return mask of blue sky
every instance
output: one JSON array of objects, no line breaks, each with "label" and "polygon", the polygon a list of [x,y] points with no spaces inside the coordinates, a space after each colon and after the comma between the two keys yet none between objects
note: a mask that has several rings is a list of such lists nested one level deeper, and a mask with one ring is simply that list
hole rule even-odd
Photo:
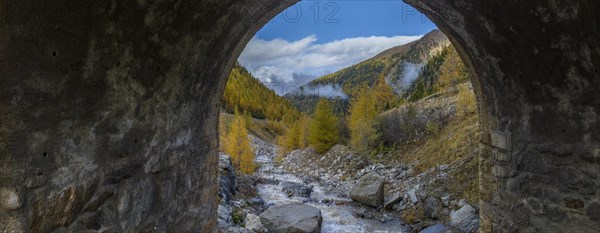
[{"label": "blue sky", "polygon": [[413,8],[399,0],[339,0],[329,1],[303,0],[276,16],[259,31],[249,43],[239,59],[240,63],[246,67],[251,73],[280,94],[284,93],[284,85],[301,85],[319,76],[333,72],[369,58],[386,49],[413,41],[437,27]]},{"label": "blue sky", "polygon": [[399,0],[342,0],[328,1],[304,0],[285,10],[264,26],[257,34],[259,38],[269,40],[280,38],[291,40],[298,40],[313,34],[317,35],[320,43],[324,43],[345,38],[356,37],[409,35],[422,35],[436,28],[432,22],[410,6]]}]

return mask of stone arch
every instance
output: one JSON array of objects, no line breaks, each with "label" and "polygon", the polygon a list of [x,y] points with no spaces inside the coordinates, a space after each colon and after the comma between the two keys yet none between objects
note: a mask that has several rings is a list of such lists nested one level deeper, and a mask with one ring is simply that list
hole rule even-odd
[{"label": "stone arch", "polygon": [[[0,168],[0,229],[16,232],[42,232],[110,228],[115,231],[134,232],[213,232],[216,225],[217,157],[216,127],[218,104],[228,71],[246,43],[262,25],[294,1],[199,1],[185,0],[107,1],[48,0],[44,1],[0,1]],[[600,220],[600,122],[600,100],[596,92],[600,87],[600,22],[596,16],[600,3],[590,0],[573,1],[559,0],[537,1],[405,0],[429,17],[447,34],[465,62],[472,68],[482,122],[484,155],[480,159],[482,232],[537,232],[564,231],[597,232]]]}]

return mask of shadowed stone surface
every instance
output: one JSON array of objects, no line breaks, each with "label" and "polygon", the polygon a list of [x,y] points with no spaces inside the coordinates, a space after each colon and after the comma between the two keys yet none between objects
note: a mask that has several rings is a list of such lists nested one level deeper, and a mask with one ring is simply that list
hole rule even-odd
[{"label": "shadowed stone surface", "polygon": [[144,1],[81,1],[77,0],[19,1],[0,1],[0,199],[0,232],[72,232],[82,230],[95,230],[111,232],[215,232],[217,220],[218,162],[216,133],[218,104],[232,60],[258,28],[265,12],[274,12],[287,4],[259,1],[254,4],[231,1],[154,0]]},{"label": "shadowed stone surface", "polygon": [[[0,188],[0,231],[19,232],[68,232],[87,229],[119,232],[215,232],[217,217],[218,165],[216,132],[218,105],[229,70],[245,45],[258,29],[280,10],[294,2],[280,1],[187,0],[91,1],[68,0],[22,1],[0,1]],[[600,232],[600,141],[600,71],[600,17],[600,2],[593,0],[506,0],[405,0],[433,20],[452,42],[471,71],[480,109],[483,153],[480,160],[481,228],[482,232]]]}]

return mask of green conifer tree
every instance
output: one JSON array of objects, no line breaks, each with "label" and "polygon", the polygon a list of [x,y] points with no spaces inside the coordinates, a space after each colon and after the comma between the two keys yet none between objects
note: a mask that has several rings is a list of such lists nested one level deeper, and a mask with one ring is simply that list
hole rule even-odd
[{"label": "green conifer tree", "polygon": [[327,100],[321,99],[318,103],[312,120],[310,126],[309,144],[313,146],[318,153],[323,153],[327,151],[332,147],[339,142],[339,129],[338,131],[339,123],[339,119],[335,116],[331,107]]},{"label": "green conifer tree", "polygon": [[350,142],[351,145],[354,150],[361,153],[367,153],[374,144],[378,137],[375,125],[375,118],[378,113],[376,105],[377,101],[375,95],[365,88],[359,92],[358,97],[352,101],[349,111],[348,121],[348,125],[351,137]]}]

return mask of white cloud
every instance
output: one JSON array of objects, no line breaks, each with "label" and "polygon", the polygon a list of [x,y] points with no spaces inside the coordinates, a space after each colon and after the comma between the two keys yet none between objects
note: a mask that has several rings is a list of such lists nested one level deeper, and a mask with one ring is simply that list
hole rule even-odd
[{"label": "white cloud", "polygon": [[[255,37],[249,42],[239,59],[240,63],[246,67],[251,73],[265,83],[275,83],[284,85],[279,83],[293,83],[296,85],[301,85],[307,82],[311,79],[343,68],[352,65],[369,58],[389,48],[408,43],[422,37],[420,36],[399,36],[389,37],[379,36],[348,38],[321,44],[317,43],[318,40],[316,36],[312,35],[296,41],[289,41],[282,39],[276,39],[268,41]],[[283,91],[276,90],[279,94]]]}]

